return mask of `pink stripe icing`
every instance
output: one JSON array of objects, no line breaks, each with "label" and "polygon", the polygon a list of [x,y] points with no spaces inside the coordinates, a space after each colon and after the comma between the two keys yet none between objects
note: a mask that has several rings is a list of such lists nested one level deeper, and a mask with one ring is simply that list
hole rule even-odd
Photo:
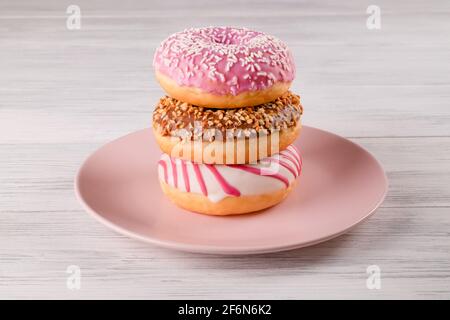
[{"label": "pink stripe icing", "polygon": [[303,162],[301,154],[297,147],[296,147],[293,145],[291,145],[292,149],[293,150],[295,155],[296,155],[299,162],[299,168],[300,166],[299,175],[300,175],[303,169]]},{"label": "pink stripe icing", "polygon": [[183,179],[185,183],[185,187],[187,192],[190,192],[190,185],[189,176],[187,170],[186,162],[183,160],[181,161],[182,167]]},{"label": "pink stripe icing", "polygon": [[294,177],[297,177],[297,172],[286,162],[280,159],[274,158],[270,160],[274,162],[275,162],[281,165],[291,172],[292,173]]},{"label": "pink stripe icing", "polygon": [[254,174],[262,176],[266,176],[277,179],[283,182],[287,188],[289,186],[289,182],[287,178],[277,173],[272,173],[268,171],[264,172],[264,170],[260,168],[253,167],[245,165],[229,165],[231,166],[238,169]]},{"label": "pink stripe icing", "polygon": [[295,152],[298,157],[299,162],[300,166],[300,173],[303,169],[303,160],[300,152],[297,147],[293,146]]},{"label": "pink stripe icing", "polygon": [[218,182],[221,186],[224,192],[229,195],[236,196],[240,196],[240,191],[233,186],[232,186],[227,182],[214,165],[206,165],[206,166],[212,173],[215,177]]},{"label": "pink stripe icing", "polygon": [[163,167],[164,175],[164,182],[167,183],[168,183],[168,176],[166,163],[162,160],[158,160],[160,161],[157,163]]},{"label": "pink stripe icing", "polygon": [[292,148],[294,150],[298,157],[301,163],[301,157],[299,149],[294,145],[290,145],[289,147],[288,145],[288,148]]},{"label": "pink stripe icing", "polygon": [[298,174],[300,173],[300,165],[296,157],[292,155],[290,151],[286,149],[285,151],[289,151],[287,152],[281,152],[280,155],[285,158],[291,160],[289,161],[293,162],[297,170]]},{"label": "pink stripe icing", "polygon": [[153,63],[155,70],[174,80],[178,85],[199,88],[207,92],[219,95],[237,95],[243,92],[261,90],[269,88],[278,82],[291,82],[295,76],[295,68],[293,56],[287,46],[275,37],[263,33],[242,28],[226,27],[209,27],[205,28],[192,28],[173,34],[163,41],[155,53]]},{"label": "pink stripe icing", "polygon": [[174,181],[174,186],[177,187],[178,187],[178,177],[176,164],[176,160],[175,160],[171,158],[170,159],[172,170],[172,174]]},{"label": "pink stripe icing", "polygon": [[290,153],[294,155],[294,156],[298,161],[301,166],[302,162],[302,161],[299,150],[293,145],[291,145],[287,147],[287,149]]},{"label": "pink stripe icing", "polygon": [[203,194],[206,196],[208,196],[208,194],[205,182],[204,181],[203,177],[198,164],[194,163],[193,164],[194,171]]}]

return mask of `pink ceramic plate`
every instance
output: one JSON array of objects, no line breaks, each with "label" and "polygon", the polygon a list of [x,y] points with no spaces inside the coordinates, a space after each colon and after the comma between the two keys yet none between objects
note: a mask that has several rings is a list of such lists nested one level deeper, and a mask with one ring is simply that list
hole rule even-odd
[{"label": "pink ceramic plate", "polygon": [[131,237],[165,247],[195,252],[223,254],[244,254],[273,252],[303,247],[327,240],[342,234],[369,216],[383,202],[387,189],[387,181],[384,171],[375,158],[361,147],[343,138],[321,130],[305,126],[296,144],[302,153],[304,167],[298,185],[284,202],[260,213],[225,217],[208,216],[189,212],[178,208],[165,197],[160,189],[157,174],[157,163],[160,153],[150,129],[141,130],[107,144],[90,156],[82,166],[76,179],[76,192],[87,211],[104,224],[114,230]]}]

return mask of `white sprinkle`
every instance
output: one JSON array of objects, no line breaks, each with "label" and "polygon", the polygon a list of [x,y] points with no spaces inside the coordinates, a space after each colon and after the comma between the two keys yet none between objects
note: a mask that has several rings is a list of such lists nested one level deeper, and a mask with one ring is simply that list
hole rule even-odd
[{"label": "white sprinkle", "polygon": [[233,76],[233,78],[231,80],[227,81],[227,85],[232,86],[238,85],[238,80],[237,76]]},{"label": "white sprinkle", "polygon": [[268,73],[268,78],[274,80],[275,81],[276,80],[276,76],[271,72]]},{"label": "white sprinkle", "polygon": [[251,70],[249,71],[254,72],[255,72],[255,66],[252,64],[248,64],[246,68],[247,71]]},{"label": "white sprinkle", "polygon": [[225,78],[223,74],[218,72],[215,72],[215,73],[219,78],[220,82],[223,82],[221,83],[225,82]]},{"label": "white sprinkle", "polygon": [[241,66],[243,67],[248,63],[244,58],[240,58],[239,61],[241,62]]},{"label": "white sprinkle", "polygon": [[212,71],[208,73],[208,78],[209,78],[214,81],[218,81],[217,80],[214,75],[214,71],[213,73]]}]

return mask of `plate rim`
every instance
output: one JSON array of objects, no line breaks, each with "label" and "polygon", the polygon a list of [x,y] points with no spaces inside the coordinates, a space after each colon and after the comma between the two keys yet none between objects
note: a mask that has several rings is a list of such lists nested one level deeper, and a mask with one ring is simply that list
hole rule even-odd
[{"label": "plate rim", "polygon": [[95,154],[106,146],[114,143],[129,136],[148,130],[150,128],[144,128],[127,134],[104,144],[89,154],[78,169],[74,181],[74,189],[76,197],[85,211],[97,221],[104,225],[115,232],[130,238],[161,247],[179,251],[216,255],[251,255],[271,253],[293,250],[315,245],[338,237],[348,232],[372,216],[385,199],[389,189],[389,181],[382,165],[375,157],[372,153],[362,146],[344,137],[328,131],[314,127],[302,125],[306,128],[320,131],[326,134],[345,140],[364,152],[374,161],[381,171],[383,178],[385,187],[382,195],[372,208],[358,220],[339,232],[310,241],[298,243],[284,244],[272,246],[232,246],[200,245],[188,244],[180,242],[155,238],[138,234],[120,226],[107,219],[93,209],[83,198],[81,194],[80,185],[81,173],[90,160]]}]

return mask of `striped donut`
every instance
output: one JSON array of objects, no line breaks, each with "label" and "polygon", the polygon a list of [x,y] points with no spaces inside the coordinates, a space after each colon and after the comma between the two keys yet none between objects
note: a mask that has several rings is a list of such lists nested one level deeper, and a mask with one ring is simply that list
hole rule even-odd
[{"label": "striped donut", "polygon": [[217,165],[207,164],[200,164],[185,160],[171,157],[163,153],[158,164],[158,172],[161,185],[163,190],[173,202],[183,208],[196,212],[214,215],[221,215],[238,214],[256,211],[272,206],[283,200],[293,187],[302,170],[302,160],[300,154],[294,145],[290,145],[284,150],[277,154],[259,161],[255,164]]}]

